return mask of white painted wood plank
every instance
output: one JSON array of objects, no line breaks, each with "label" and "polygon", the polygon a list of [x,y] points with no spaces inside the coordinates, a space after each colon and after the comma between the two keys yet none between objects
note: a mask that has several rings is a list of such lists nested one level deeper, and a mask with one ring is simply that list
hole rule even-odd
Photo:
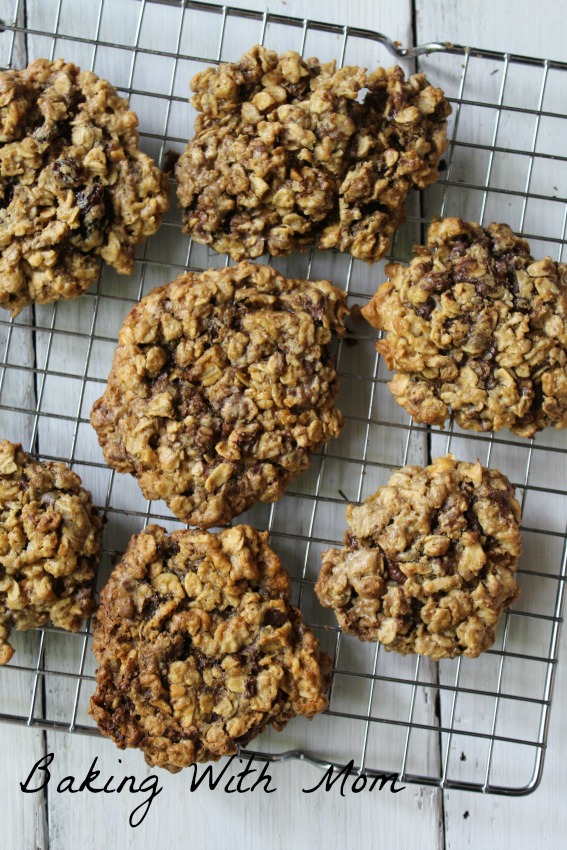
[{"label": "white painted wood plank", "polygon": [[564,38],[564,10],[562,5],[549,6],[541,4],[538,15],[530,14],[530,6],[522,2],[512,8],[508,0],[476,0],[472,3],[455,5],[451,0],[415,0],[416,22],[419,43],[442,41],[490,50],[511,52],[519,55],[549,58],[562,61],[567,60],[567,51]]},{"label": "white painted wood plank", "polygon": [[24,782],[33,766],[44,754],[43,734],[39,731],[15,726],[2,725],[0,729],[0,744],[2,755],[2,768],[0,772],[0,785],[2,825],[3,838],[10,847],[34,848],[34,850],[48,850],[48,842],[43,793],[25,794],[20,791],[19,783]]},{"label": "white painted wood plank", "polygon": [[[207,847],[247,847],[286,850],[291,846],[304,850],[345,847],[347,840],[354,845],[374,847],[386,841],[397,850],[416,845],[419,827],[426,847],[435,847],[433,829],[426,830],[426,823],[437,823],[437,811],[432,798],[419,787],[407,786],[406,790],[393,795],[389,790],[354,793],[346,790],[343,798],[336,786],[329,792],[320,789],[310,794],[303,793],[301,789],[317,786],[323,774],[315,768],[293,762],[268,768],[274,793],[265,793],[261,787],[247,794],[225,793],[227,777],[237,774],[243,765],[231,764],[221,785],[214,792],[201,787],[191,793],[192,768],[174,776],[158,770],[160,794],[155,798],[143,823],[133,830],[128,821],[131,813],[148,795],[123,792],[119,795],[79,793],[75,794],[57,794],[54,787],[67,775],[74,775],[81,783],[95,757],[100,776],[93,784],[99,786],[113,775],[116,782],[127,775],[135,775],[138,784],[153,773],[141,763],[140,754],[134,751],[119,752],[111,742],[63,735],[52,766],[51,794],[58,799],[50,810],[50,846],[63,850],[71,847],[71,841],[88,836],[89,846],[95,848],[109,846],[153,850],[157,847],[185,848],[188,844],[199,849]],[[212,766],[216,777],[225,764],[224,760]],[[414,839],[413,845],[406,844],[409,837]]]},{"label": "white painted wood plank", "polygon": [[[566,654],[567,635],[563,632],[543,779],[538,790],[527,798],[515,799],[450,791],[444,794],[446,848],[494,846],[529,847],[535,839],[541,847],[562,847],[567,821],[563,800],[565,715],[561,708],[567,698]],[[534,17],[526,3],[516,4],[512,16],[509,2],[490,2],[489,17],[479,13],[479,4],[430,3],[417,0],[417,41],[422,42],[445,40],[490,49],[567,60],[563,31],[567,22],[565,7],[557,6]],[[508,221],[513,227],[541,237],[531,240],[534,255],[557,257],[558,246],[545,238],[560,237],[553,203],[540,202],[533,217],[527,208],[524,219],[522,200],[503,195],[489,197],[484,220]],[[534,761],[533,750],[496,744],[490,781],[518,787],[529,781]],[[473,772],[476,782],[484,779],[489,748],[484,740],[455,736],[450,751],[449,774],[456,778]],[[567,516],[565,500],[530,491],[524,505],[524,525],[563,532]],[[508,650],[547,656],[550,630],[543,621],[510,617]],[[539,711],[534,705],[501,701],[496,732],[524,739],[536,737]],[[506,693],[536,696],[542,692],[544,665],[506,659],[501,689]],[[536,109],[541,87],[542,72],[511,67],[502,98],[504,103]],[[561,553],[561,540],[540,534],[528,534],[520,568],[557,572]],[[502,63],[476,63],[473,54],[465,98],[496,101],[502,87]],[[457,729],[470,729],[473,724],[483,731],[491,732],[494,706],[493,698],[458,698],[453,721]],[[557,582],[520,575],[523,595],[515,607],[534,613],[551,613]],[[535,451],[531,462],[530,483],[541,486],[564,489],[565,460],[554,454],[547,456]],[[533,121],[504,111],[496,143],[504,147],[530,147],[534,130]],[[495,112],[463,109],[458,138],[483,144],[493,136]],[[463,663],[459,685],[494,690],[498,679],[498,657]],[[503,470],[515,482],[523,484],[527,454],[524,441],[518,440],[518,448],[494,446],[489,462]],[[495,158],[491,185],[507,185],[521,190],[525,187],[527,159],[512,156]],[[487,173],[488,155],[481,153],[469,157],[459,148],[452,177],[481,183]],[[559,165],[547,176],[541,166],[534,169],[530,189],[541,193],[565,195],[567,180]],[[464,205],[462,192],[451,190],[446,213],[478,219],[482,209],[482,193],[470,193]],[[537,149],[566,156],[565,136],[550,125],[541,126]],[[486,445],[455,439],[450,448],[461,458],[486,460]],[[565,113],[562,86],[550,76],[544,109]],[[535,441],[567,449],[566,434],[545,432]],[[421,63],[429,73],[446,66],[439,57],[429,57]],[[447,446],[446,438],[436,434],[432,439],[433,454],[443,453]],[[455,682],[456,664],[444,665],[443,682]],[[442,720],[450,719],[451,700],[443,700]]]},{"label": "white painted wood plank", "polygon": [[[254,797],[246,807],[227,796],[219,802],[218,792],[199,792],[199,818],[193,818],[192,843],[201,847],[207,841],[223,847],[237,834],[240,840],[251,836],[251,843],[284,847],[292,841],[299,847],[341,846],[354,839],[368,844],[369,824],[362,816],[366,808],[362,796],[332,799],[334,793],[305,796],[299,789],[309,776],[314,783],[320,775],[313,769],[297,763],[272,768],[278,779],[278,793],[272,797]],[[101,842],[109,821],[117,844],[131,835],[124,816],[129,811],[125,800],[76,797],[66,799],[52,793],[48,801],[51,842],[63,848],[74,846],[86,830],[95,845]],[[381,831],[392,845],[401,818],[406,825],[408,836],[427,837],[427,846],[438,846],[440,794],[411,787],[399,795],[381,798]],[[281,736],[272,736],[273,747],[306,745],[317,752],[333,751],[346,759],[358,757],[360,750],[360,724],[332,721],[309,724],[297,721]],[[97,753],[109,754],[112,772],[119,756],[138,776],[144,776],[139,753],[119,754],[109,742],[49,734],[49,746],[56,750],[60,776],[85,769]],[[160,819],[150,816],[136,834],[150,848],[162,837],[164,818],[169,826],[169,844],[179,846],[186,835],[186,822],[178,813],[185,811],[180,795],[187,792],[182,777],[165,777],[167,792],[154,803]],[[409,4],[393,9],[386,3],[354,7],[348,22],[361,26],[378,26],[374,18],[378,9],[380,27],[405,43],[411,38]],[[370,434],[369,457],[401,464],[405,450],[405,432],[393,429],[383,434]],[[124,54],[119,61],[111,51],[98,51],[95,70],[122,85],[128,85]],[[53,451],[65,455],[73,435],[59,424],[55,430],[48,420],[42,424],[41,436]],[[240,36],[232,20],[224,43],[223,58],[233,58],[259,39],[259,34]],[[305,52],[327,58],[327,50],[339,54],[342,37],[308,36]],[[326,462],[328,487],[345,489],[351,499],[357,496],[358,484],[344,477],[344,467]],[[387,726],[379,735],[370,736],[366,757],[368,766],[389,752],[391,737]],[[68,710],[69,691],[48,684],[48,710],[61,719]],[[310,4],[309,16],[344,22],[344,7],[337,2]],[[166,63],[159,69],[144,59],[136,70],[134,88],[156,85],[155,73],[167,73]],[[158,121],[164,117],[151,111],[156,102],[148,103],[139,97],[134,105],[143,120],[143,127],[159,133]],[[162,38],[171,40],[172,28],[166,13],[142,38],[151,37],[151,48],[158,49]],[[88,322],[88,308],[84,305],[59,305],[56,320]],[[50,355],[71,366],[81,354],[76,344],[63,339]],[[136,521],[128,524],[122,516],[119,529],[113,517],[105,537],[123,548],[127,538],[124,527],[136,530]],[[125,4],[112,3],[113,40],[125,40],[120,25],[131,27],[132,20],[119,15]],[[63,638],[47,652],[51,664],[69,663],[69,641]],[[334,277],[339,284],[346,264],[340,259],[334,266],[322,259],[313,274]],[[59,41],[55,55],[70,55],[74,61],[84,62],[79,46]],[[365,268],[357,271],[356,286],[359,291],[372,291],[373,275]],[[30,10],[52,26],[53,10],[48,4],[30,3]],[[95,457],[92,437],[81,437],[79,458]],[[352,368],[364,368],[364,350],[346,350]],[[278,4],[277,11],[299,15],[306,14],[301,3]],[[118,484],[126,505],[139,504],[130,485]],[[431,719],[433,706],[419,693],[416,702],[424,717]],[[410,459],[423,460],[423,442],[409,445]],[[336,534],[327,515],[317,529],[322,536]],[[213,43],[218,33],[199,29],[199,44]],[[278,43],[278,32],[268,30],[266,42],[283,50],[291,45]],[[345,664],[361,663],[361,650],[357,645],[354,658],[345,646]],[[344,406],[350,408],[361,399],[349,398],[352,388],[344,388]],[[396,712],[395,699],[384,694],[384,709]],[[369,65],[380,59],[390,65],[389,56],[380,57],[373,47]],[[363,496],[382,482],[364,481]],[[286,556],[286,541],[281,536],[273,543]],[[157,283],[150,267],[145,290]],[[106,317],[114,329],[119,326],[120,316]],[[214,817],[220,803],[228,817]],[[366,684],[359,695],[363,702],[369,698]],[[363,61],[355,51],[346,61]],[[34,48],[46,50],[50,47],[39,40]],[[266,520],[266,511],[257,515],[258,525]],[[80,19],[81,32],[86,32],[88,21]],[[307,476],[296,488],[310,487]],[[87,483],[90,487],[96,475],[91,469]],[[40,358],[45,352],[45,338],[40,343]],[[49,326],[52,314],[45,312],[44,322]],[[390,407],[387,415],[395,418],[399,413]],[[351,439],[360,441],[365,435],[353,434]],[[285,528],[285,508],[279,520]],[[182,94],[187,92],[190,68]],[[129,288],[121,282],[120,291],[126,293]],[[398,746],[391,748],[392,754],[400,752]],[[415,242],[415,233],[405,237]],[[262,2],[253,8],[266,8]],[[140,5],[129,2],[129,9]],[[153,153],[149,140],[146,149]],[[266,746],[263,739],[254,743]]]},{"label": "white painted wood plank", "polygon": [[[428,32],[421,40],[432,38],[449,38],[456,41],[501,49],[517,50],[522,53],[545,54],[563,59],[564,46],[559,42],[559,36],[554,37],[544,22],[553,19],[551,15],[540,14],[534,27],[534,17],[526,3],[524,14],[522,4],[515,6],[514,21],[510,20],[509,5],[499,1],[490,5],[490,27],[486,27],[486,16],[481,15],[478,7],[472,6],[456,9],[446,3],[439,4],[438,10],[442,18],[443,29],[440,33],[435,11],[429,3],[426,8],[427,17],[423,14],[419,21],[430,26]],[[545,812],[562,811],[557,795],[561,786],[555,778],[559,776],[559,748],[549,755],[556,759],[552,782],[556,785],[555,797],[549,798],[547,790],[543,796],[551,761],[547,765],[543,788],[534,796],[518,805],[516,801],[500,800],[494,797],[485,799],[468,795],[458,795],[453,792],[446,797],[448,838],[449,846],[462,846],[461,842],[466,841],[474,846],[482,840],[491,838],[505,847],[511,834],[517,847],[522,847],[524,835],[533,835],[533,824],[543,824]],[[271,830],[281,826],[283,820],[293,821],[298,816],[306,846],[317,846],[317,841],[321,841],[320,846],[339,846],[338,842],[345,843],[347,835],[350,840],[368,838],[368,820],[364,820],[363,813],[353,800],[360,801],[361,797],[349,799],[344,833],[341,826],[330,814],[330,805],[321,804],[320,815],[325,825],[323,831],[310,827],[317,822],[311,816],[319,811],[316,807],[304,806],[287,796],[282,797],[278,794],[273,796],[278,805],[272,808],[277,815],[266,817],[266,803],[261,803],[257,813],[255,807],[250,807],[251,814],[243,819],[240,807],[233,806],[225,809],[229,816],[226,821],[230,826],[230,835],[215,823],[216,832],[211,833],[221,842],[234,838],[235,823],[242,827],[242,837],[247,838],[252,834],[248,831],[257,827],[258,820],[265,821],[265,827],[254,835],[258,841],[270,842],[279,841],[282,845],[291,839],[298,843],[291,827],[280,833],[280,838],[270,840]],[[409,24],[409,15],[404,18],[399,9],[393,10],[381,5],[373,5],[371,9],[364,4],[353,5],[348,11],[350,23],[380,29],[404,42],[409,41],[404,30]],[[417,805],[423,800],[416,800],[416,807],[400,801],[407,798],[405,793],[395,798],[396,805],[388,805],[388,811],[381,813],[381,839],[388,838],[391,844],[395,842],[394,823],[398,824],[401,817],[408,832],[404,837],[404,844],[411,846],[410,836],[417,824],[423,836],[425,836],[423,812],[417,820],[415,816]],[[85,826],[82,816],[67,828],[63,821],[70,809],[62,803],[59,809],[60,829],[54,828],[53,836],[65,843],[72,836],[75,842],[79,839],[79,828]],[[314,18],[343,21],[345,10],[341,4],[312,2],[307,13]],[[303,15],[306,11],[304,5],[293,2],[272,4],[271,10]],[[65,736],[64,741],[73,752],[77,741],[90,753],[101,744]],[[203,821],[209,818],[214,820],[214,807],[218,805],[218,795],[211,794],[202,814]],[[464,819],[458,810],[461,800],[473,800],[478,807],[474,811],[470,806],[471,818]],[[288,771],[302,776],[306,768],[296,764],[280,768],[283,776]],[[553,847],[559,833],[555,830],[547,833],[543,840],[544,846]],[[166,815],[173,825],[171,833],[173,840],[179,827],[179,836],[183,835],[182,827],[173,820],[174,815],[169,810]],[[428,813],[428,824],[433,823],[435,814],[431,810],[431,803],[434,797],[427,791],[429,803],[422,808]],[[560,520],[559,506],[549,505],[549,521]],[[564,677],[560,677],[558,686],[563,689],[556,694],[556,708],[565,693]],[[229,39],[224,46],[223,58],[234,58],[230,53],[235,48]],[[168,782],[179,794],[181,786],[179,777],[167,777]],[[499,462],[513,470],[515,459],[503,457]],[[385,444],[384,450],[392,450],[395,457],[399,456],[400,446]],[[543,466],[536,472],[544,477],[553,472]],[[148,840],[151,847],[152,834],[146,831],[141,840]],[[100,62],[112,64],[112,58],[104,55]],[[248,3],[247,8],[264,8],[263,2],[256,5]],[[388,15],[401,15],[402,21],[388,19]],[[458,828],[458,816],[464,821],[465,830]],[[563,741],[564,731],[560,725],[558,741]],[[148,79],[142,74],[140,80],[142,85],[148,85]],[[343,396],[348,400],[350,388],[343,390]],[[105,804],[104,814],[115,811]],[[206,39],[211,35],[204,31],[198,35]],[[557,710],[551,732],[557,727]],[[517,812],[521,811],[529,813],[519,819]],[[162,802],[162,798],[158,798],[153,806],[158,807]],[[561,33],[565,28],[557,25],[555,32]],[[507,821],[505,833],[499,825]],[[333,478],[334,483],[343,484],[342,480]],[[510,819],[513,824],[513,836],[510,832]],[[137,754],[129,753],[127,758],[135,758]],[[556,818],[559,828],[565,824]],[[349,664],[357,660],[350,655]],[[350,751],[350,741],[344,749]],[[173,789],[170,798],[176,799]],[[182,810],[181,801],[176,809]],[[306,52],[317,52],[314,44],[314,49]],[[53,813],[57,815],[55,803]],[[332,833],[333,840],[327,840]],[[537,509],[541,510],[541,505],[536,505]],[[313,724],[308,731],[315,729]],[[300,838],[298,847],[303,843]],[[421,843],[427,843],[423,837]],[[88,760],[81,758],[81,763]],[[360,285],[371,282],[367,280]],[[541,37],[538,43],[538,32]],[[513,213],[518,211],[512,208]],[[512,763],[511,770],[515,769]]]},{"label": "white painted wood plank", "polygon": [[[45,751],[43,733],[22,727],[2,725],[0,729],[0,746],[2,754],[2,765],[0,771],[0,794],[3,832],[13,846],[36,847],[40,850],[47,847],[47,833],[43,794],[23,795],[17,784],[25,779],[24,771],[42,757]],[[5,363],[30,369],[35,365],[32,332],[26,328],[33,322],[32,309],[27,309],[12,326],[8,323],[9,313],[2,311],[3,322],[0,326],[0,359]],[[34,682],[33,674],[12,670],[9,666],[0,670],[0,713],[19,717],[27,716],[30,706],[30,697]],[[8,367],[3,373],[0,399],[3,405],[24,410],[35,408],[35,384],[33,372]],[[0,415],[0,438],[22,443],[25,450],[30,450],[33,433],[33,416],[15,411],[1,410]],[[40,637],[37,632],[12,634],[12,644],[17,651],[11,663],[30,668],[35,667]],[[0,65],[25,66],[25,44],[20,34],[13,37],[7,33],[0,40]],[[0,19],[8,23],[16,21],[21,25],[24,19],[23,4],[19,11],[12,0],[0,0]],[[36,716],[41,717],[42,700],[40,688],[36,705]]]}]

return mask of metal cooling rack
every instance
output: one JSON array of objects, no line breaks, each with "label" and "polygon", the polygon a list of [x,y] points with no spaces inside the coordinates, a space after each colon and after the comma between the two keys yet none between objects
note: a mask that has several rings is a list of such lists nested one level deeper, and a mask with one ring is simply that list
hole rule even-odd
[{"label": "metal cooling rack", "polygon": [[[314,457],[310,471],[295,482],[279,504],[259,506],[242,518],[270,531],[272,542],[292,575],[295,599],[334,658],[335,676],[328,713],[310,724],[297,719],[281,734],[264,733],[256,742],[258,755],[272,761],[301,757],[322,767],[345,765],[350,759],[369,775],[398,772],[402,782],[518,795],[536,789],[542,775],[566,576],[567,434],[544,432],[529,442],[503,432],[496,436],[419,427],[394,403],[386,386],[388,375],[375,351],[371,331],[355,316],[337,354],[342,378],[341,403],[347,422],[343,435]],[[193,112],[187,102],[189,79],[203,64],[235,59],[254,43],[369,67],[391,63],[393,54],[408,73],[423,68],[452,101],[451,142],[439,183],[411,201],[407,222],[397,235],[391,255],[408,260],[411,245],[421,240],[433,215],[458,215],[481,221],[504,221],[531,240],[533,255],[562,257],[567,225],[567,199],[557,187],[567,185],[567,117],[549,106],[555,92],[564,89],[566,64],[438,43],[405,49],[375,32],[185,1],[128,0],[82,4],[65,0],[19,0],[13,5],[2,1],[1,67],[22,67],[37,56],[62,56],[111,80],[131,101],[140,118],[142,147],[163,165],[171,151],[180,153],[192,130]],[[313,588],[322,549],[342,541],[345,501],[361,501],[389,478],[392,470],[408,461],[423,462],[447,450],[500,467],[516,485],[523,508],[525,553],[519,572],[523,597],[504,617],[494,647],[479,659],[432,662],[425,658],[403,658],[343,636],[314,599]],[[147,292],[185,269],[223,265],[226,260],[187,240],[179,228],[179,214],[172,194],[172,208],[159,234],[140,250],[133,279],[121,279],[105,267],[96,286],[76,301],[25,310],[17,319],[0,318],[0,433],[41,457],[71,462],[107,514],[100,587],[132,534],[149,521],[179,528],[164,505],[144,502],[135,482],[106,468],[88,420],[90,408],[103,389],[120,325],[128,309]],[[46,729],[98,735],[86,711],[95,680],[89,627],[74,636],[48,627],[12,637],[17,652],[11,664],[0,670],[0,720]],[[281,271],[311,277],[330,277],[350,291],[350,305],[367,300],[384,277],[383,264],[370,268],[345,256],[312,252],[275,263]],[[554,459],[553,469],[540,470],[542,458]],[[153,27],[157,15],[167,26]]]}]

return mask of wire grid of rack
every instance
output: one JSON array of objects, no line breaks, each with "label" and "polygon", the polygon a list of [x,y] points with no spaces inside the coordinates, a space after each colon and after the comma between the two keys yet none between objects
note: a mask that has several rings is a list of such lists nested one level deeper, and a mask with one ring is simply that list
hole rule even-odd
[{"label": "wire grid of rack", "polygon": [[[368,775],[398,773],[402,781],[493,793],[522,794],[536,789],[542,774],[564,596],[567,444],[564,434],[545,432],[529,442],[509,434],[464,433],[451,424],[447,431],[415,425],[393,401],[387,387],[388,375],[374,348],[374,335],[355,313],[337,354],[342,383],[340,401],[347,423],[342,436],[314,456],[310,471],[293,483],[279,504],[257,506],[241,518],[266,530],[292,577],[294,599],[335,661],[329,712],[311,724],[297,719],[281,734],[264,733],[248,751],[272,761],[296,757],[338,768],[351,760]],[[393,241],[391,257],[406,261],[434,215],[458,215],[483,222],[504,221],[531,240],[533,255],[562,259],[567,223],[567,199],[556,189],[567,166],[567,116],[549,106],[565,79],[566,64],[441,44],[405,49],[374,32],[179,0],[123,0],[122,8],[103,0],[80,8],[70,0],[17,0],[0,36],[1,67],[22,67],[37,56],[62,56],[111,80],[140,116],[141,146],[161,164],[182,149],[191,132],[194,114],[187,102],[189,78],[205,64],[235,59],[254,43],[369,67],[390,63],[392,53],[408,72],[424,68],[432,81],[443,87],[454,108],[449,127],[450,144],[438,184],[410,201],[408,219]],[[362,501],[406,461],[422,463],[450,449],[460,458],[499,466],[515,483],[522,506],[525,553],[518,573],[523,590],[520,601],[504,616],[494,647],[478,659],[431,662],[425,658],[401,657],[341,635],[332,616],[317,605],[313,591],[322,549],[342,541],[345,503]],[[106,468],[88,420],[91,404],[103,391],[120,325],[127,311],[148,291],[185,270],[224,265],[227,260],[188,240],[180,230],[174,195],[162,231],[138,251],[134,278],[123,279],[104,267],[97,285],[76,301],[25,310],[17,319],[0,318],[0,432],[42,458],[69,461],[104,510],[107,520],[99,588],[132,534],[152,520],[172,529],[180,526],[162,503],[145,503],[135,482]],[[11,637],[17,652],[11,664],[0,670],[0,720],[46,729],[98,735],[87,711],[95,673],[90,625],[74,636],[49,627]],[[313,278],[329,277],[348,290],[351,304],[364,304],[384,278],[383,262],[372,268],[337,253],[310,252],[274,262],[280,271]]]}]

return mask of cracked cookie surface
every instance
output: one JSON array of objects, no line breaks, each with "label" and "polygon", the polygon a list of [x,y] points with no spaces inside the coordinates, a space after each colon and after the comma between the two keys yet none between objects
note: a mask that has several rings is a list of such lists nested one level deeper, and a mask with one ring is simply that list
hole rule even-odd
[{"label": "cracked cookie surface", "polygon": [[23,451],[21,445],[2,440],[0,444],[0,664],[8,663],[14,652],[8,641],[11,629],[24,630],[38,627],[50,620],[54,626],[76,632],[85,618],[94,610],[92,587],[101,551],[102,522],[97,509],[92,503],[90,493],[81,486],[81,479],[63,463],[37,461]]},{"label": "cracked cookie surface", "polygon": [[104,734],[112,738],[119,747],[137,747],[143,751],[147,763],[175,772],[193,763],[214,760],[237,751],[269,725],[280,731],[297,714],[310,718],[327,708],[326,690],[330,683],[331,658],[319,651],[318,641],[302,620],[300,612],[289,603],[290,580],[276,554],[268,547],[267,534],[244,524],[215,533],[195,530],[167,532],[154,524],[133,538],[102,592],[94,628],[94,651],[99,664],[96,691],[92,698],[90,712]]},{"label": "cracked cookie surface", "polygon": [[98,277],[97,255],[122,274],[132,273],[135,245],[155,232],[168,205],[168,179],[138,147],[137,117],[109,83],[89,71],[82,71],[71,63],[38,59],[21,71],[0,72],[0,305],[16,315],[31,302],[46,303],[74,297],[85,291]]},{"label": "cracked cookie surface", "polygon": [[315,58],[304,60],[292,50],[280,55],[256,45],[237,62],[206,69],[192,79],[192,103],[199,112],[193,137],[177,163],[178,199],[183,209],[184,228],[193,238],[237,259],[286,254],[315,242],[319,248],[334,248],[373,263],[385,254],[394,231],[404,222],[406,197],[413,188],[421,188],[437,180],[439,160],[446,147],[446,118],[451,110],[441,90],[430,85],[422,73],[406,78],[399,66],[370,72],[355,66],[336,69],[334,61],[323,65]]},{"label": "cracked cookie surface", "polygon": [[376,346],[395,376],[389,385],[399,404],[419,422],[441,425],[453,414],[459,427],[481,431],[508,429],[521,436],[530,437],[547,426],[567,427],[567,265],[547,258],[537,261],[531,257],[528,242],[515,236],[507,224],[490,224],[486,229],[453,217],[431,224],[426,247],[421,247],[408,267],[392,263],[385,268],[390,280],[382,285],[362,313],[373,326],[388,332]]},{"label": "cracked cookie surface", "polygon": [[333,332],[344,335],[343,317],[347,311],[345,294],[326,281],[287,280],[270,267],[243,262],[233,268],[186,274],[154,290],[129,313],[122,327],[106,391],[94,405],[91,415],[107,463],[119,471],[134,473],[147,499],[164,499],[174,514],[188,524],[204,527],[225,523],[258,502],[279,500],[289,482],[309,466],[311,452],[340,433],[344,420],[334,404],[338,388],[335,362],[330,347]]},{"label": "cracked cookie surface", "polygon": [[428,655],[435,660],[462,654],[474,658],[493,644],[499,616],[520,595],[515,573],[521,552],[520,508],[508,479],[498,470],[483,468],[480,463],[458,462],[451,454],[435,460],[429,467],[405,466],[361,506],[347,508],[348,529],[343,549],[331,549],[322,554],[323,564],[315,589],[322,606],[334,609],[342,631],[366,641],[380,641],[387,650]]}]

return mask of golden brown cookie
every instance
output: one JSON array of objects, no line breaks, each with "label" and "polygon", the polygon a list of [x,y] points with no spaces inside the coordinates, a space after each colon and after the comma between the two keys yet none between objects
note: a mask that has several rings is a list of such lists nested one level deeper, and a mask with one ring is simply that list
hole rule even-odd
[{"label": "golden brown cookie", "polygon": [[339,385],[330,345],[333,333],[344,334],[343,317],[347,311],[345,294],[326,281],[287,280],[269,266],[243,263],[231,268],[186,274],[148,294],[128,315],[122,327],[106,391],[93,407],[91,419],[108,464],[119,471],[133,473],[147,499],[164,499],[177,517],[190,524],[208,527],[224,523],[259,501],[271,502],[280,498],[289,482],[309,466],[311,452],[340,433],[344,420],[334,404]]},{"label": "golden brown cookie", "polygon": [[237,260],[268,254],[286,254],[315,242],[319,248],[334,248],[373,263],[386,253],[392,235],[405,219],[405,200],[412,188],[421,188],[437,180],[439,161],[446,147],[446,118],[451,109],[440,89],[432,87],[422,73],[406,79],[400,67],[378,68],[370,74],[355,65],[337,70],[334,62],[323,64],[314,58],[304,61],[292,50],[280,55],[256,45],[238,61],[203,70],[192,79],[192,103],[199,112],[193,137],[177,163],[178,199],[183,209],[184,230],[194,238]]},{"label": "golden brown cookie", "polygon": [[98,662],[97,687],[89,710],[103,734],[111,737],[120,748],[137,747],[144,752],[146,762],[175,772],[188,765],[235,753],[269,725],[280,731],[296,714],[310,718],[327,708],[326,690],[330,682],[331,659],[319,650],[318,640],[303,622],[300,612],[289,603],[290,581],[276,554],[268,547],[268,535],[244,524],[214,534],[190,529],[169,534],[155,524],[131,539],[128,549],[103,590],[94,628],[94,651]]},{"label": "golden brown cookie", "polygon": [[408,267],[392,263],[385,268],[390,280],[382,285],[362,313],[372,325],[388,333],[375,345],[395,374],[389,385],[397,401],[419,422],[441,425],[453,414],[459,427],[481,431],[508,429],[521,436],[530,437],[546,426],[567,427],[567,265],[547,259],[534,261],[526,241],[515,236],[507,224],[491,224],[486,228],[453,217],[431,224],[427,245],[420,248]]},{"label": "golden brown cookie", "polygon": [[0,73],[0,305],[16,315],[31,302],[47,303],[80,295],[98,276],[98,256],[122,274],[132,273],[135,245],[155,232],[168,205],[166,177],[138,147],[137,117],[109,83],[60,59],[53,62],[40,58],[21,71],[8,70]]},{"label": "golden brown cookie", "polygon": [[24,630],[38,627],[50,620],[54,626],[76,632],[85,618],[94,610],[92,587],[101,551],[102,522],[97,509],[92,503],[90,493],[81,486],[81,479],[63,463],[37,461],[23,451],[21,445],[2,440],[0,444],[0,664],[8,663],[14,652],[8,641],[11,629]]},{"label": "golden brown cookie", "polygon": [[508,479],[498,471],[459,461],[449,454],[425,468],[407,465],[393,475],[388,483],[358,507],[350,505],[346,513],[348,525],[344,547],[323,552],[323,564],[315,589],[322,606],[334,609],[342,630],[365,641],[380,641],[387,650],[428,655],[435,660],[460,655],[475,657],[493,645],[498,617],[519,596],[516,571],[521,552],[520,508]]}]

